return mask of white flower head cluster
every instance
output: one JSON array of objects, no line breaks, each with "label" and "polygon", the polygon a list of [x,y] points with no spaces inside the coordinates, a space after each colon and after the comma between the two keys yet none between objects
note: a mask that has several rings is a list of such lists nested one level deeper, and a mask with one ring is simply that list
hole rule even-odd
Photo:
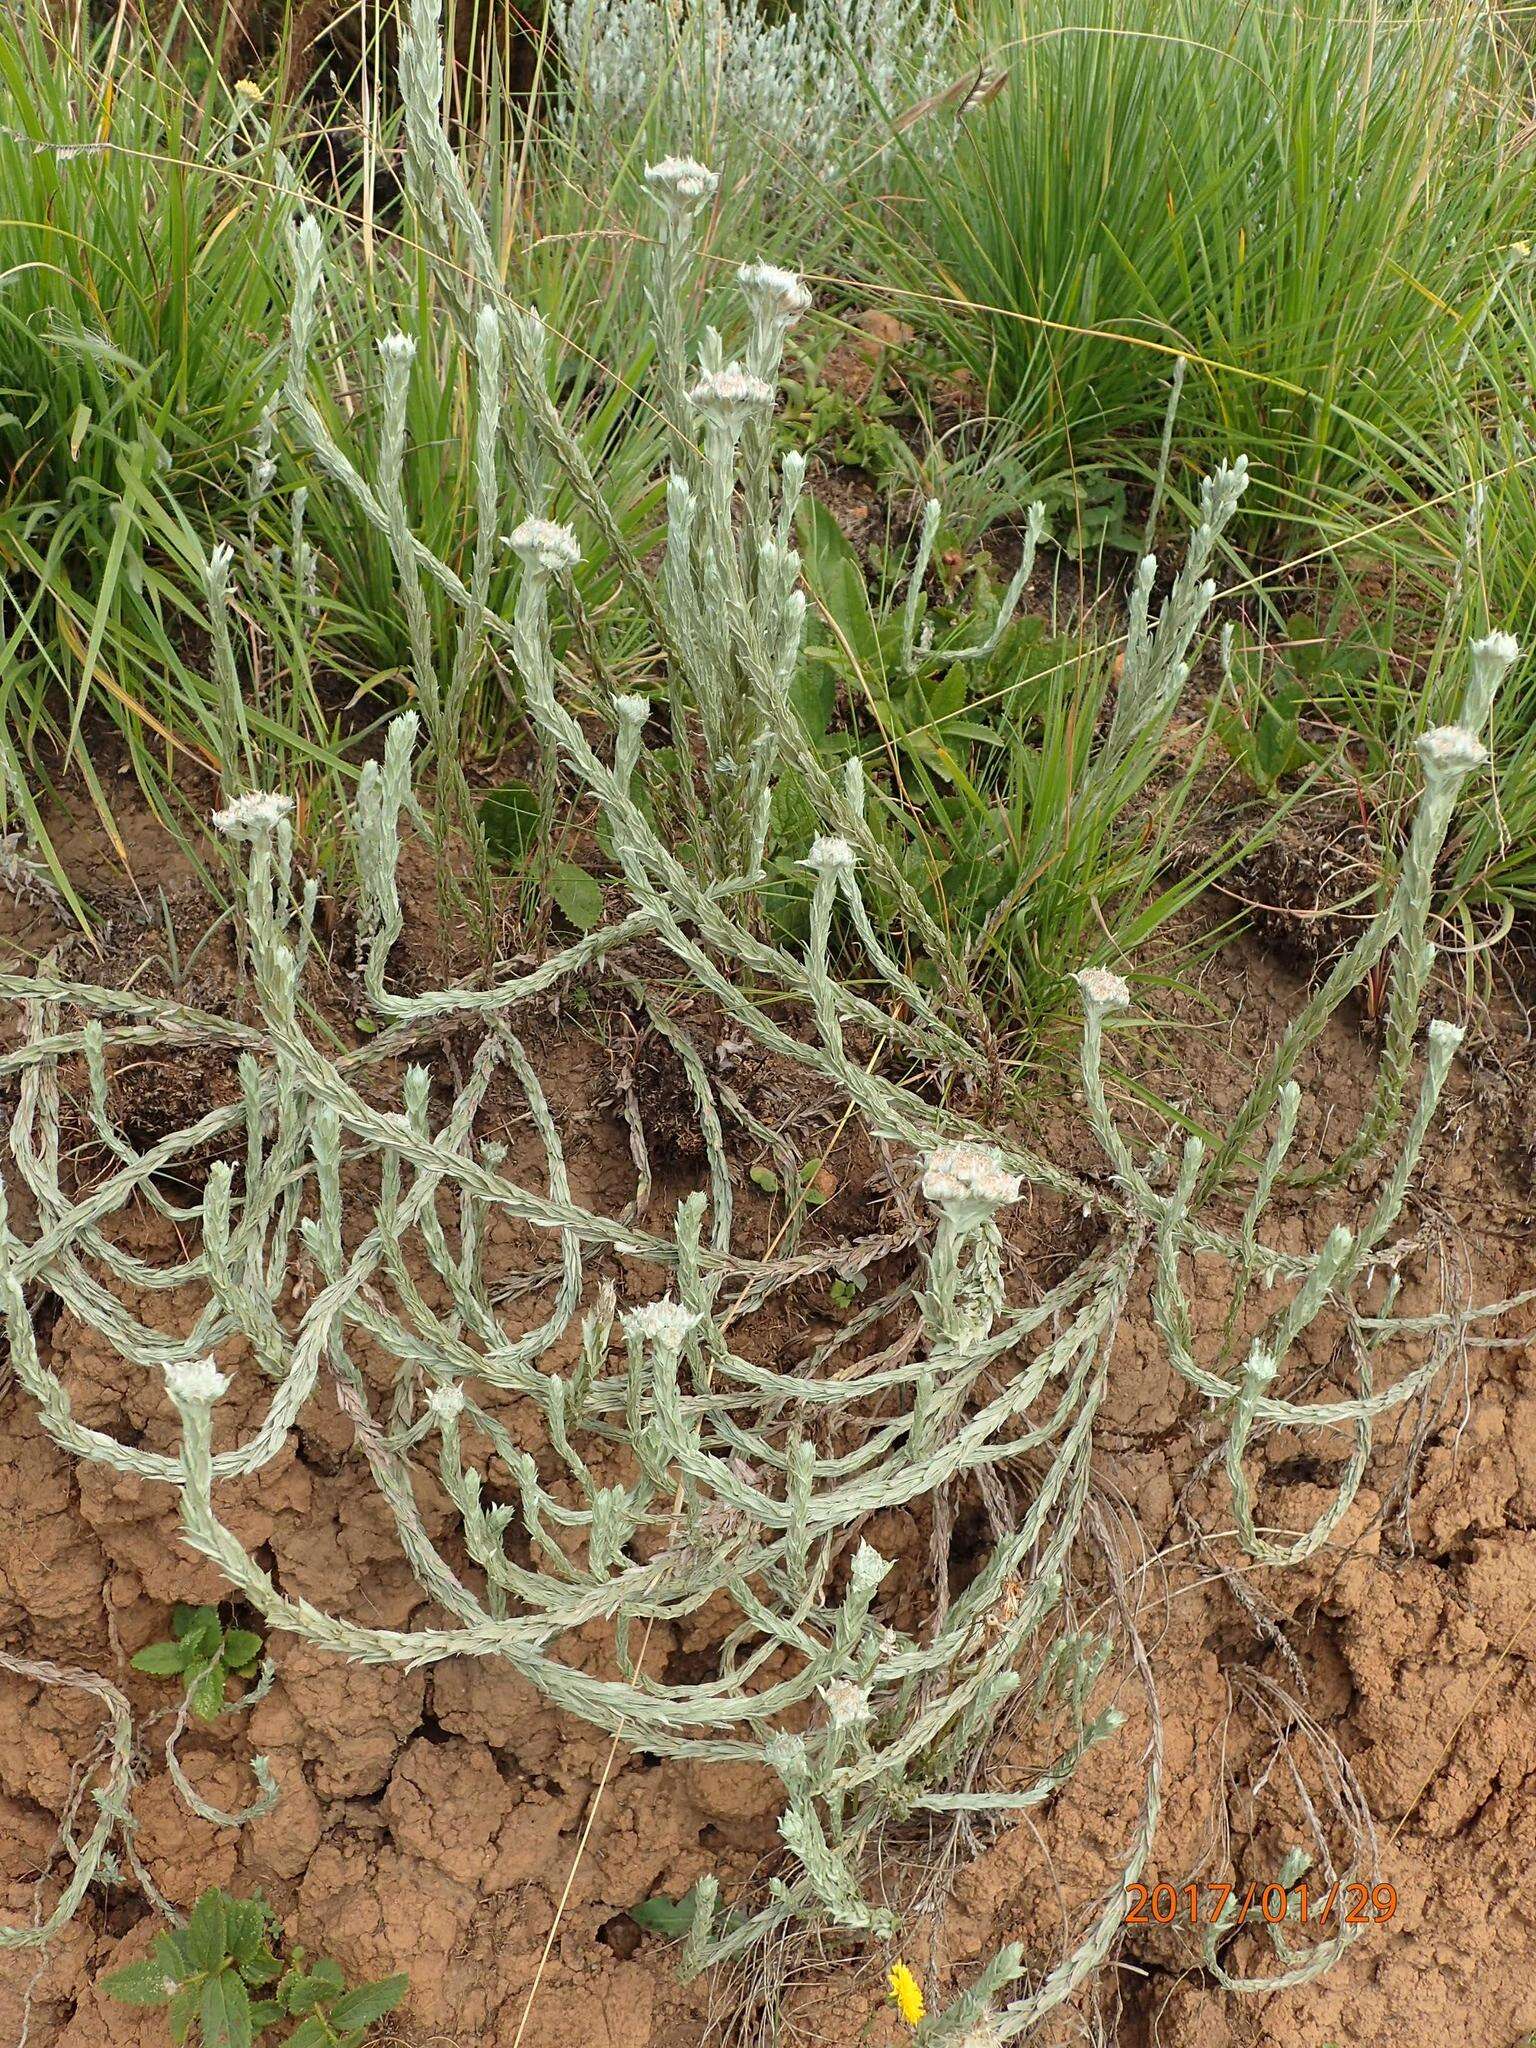
[{"label": "white flower head cluster", "polygon": [[399,330],[395,330],[381,337],[376,344],[380,357],[387,363],[409,365],[414,361],[417,351],[417,344],[415,338]]},{"label": "white flower head cluster", "polygon": [[1474,659],[1486,659],[1499,664],[1501,668],[1510,666],[1518,657],[1520,651],[1518,639],[1506,632],[1495,631],[1471,643],[1470,653]]},{"label": "white flower head cluster", "polygon": [[688,1335],[700,1320],[699,1315],[668,1297],[628,1310],[623,1320],[627,1334],[640,1343],[649,1342],[659,1350],[673,1356],[679,1355]]},{"label": "white flower head cluster", "polygon": [[434,1385],[426,1395],[425,1408],[438,1422],[450,1422],[458,1419],[465,1407],[465,1397],[462,1389],[456,1382],[444,1381]]},{"label": "white flower head cluster", "polygon": [[1130,1005],[1130,989],[1124,978],[1107,969],[1089,968],[1076,972],[1072,978],[1077,984],[1084,1000],[1085,1007],[1101,1011],[1122,1010]]},{"label": "white flower head cluster", "polygon": [[692,213],[713,196],[719,184],[718,175],[694,158],[669,156],[656,164],[646,166],[643,175],[646,187],[656,199],[670,210],[682,213]]},{"label": "white flower head cluster", "polygon": [[1434,1019],[1427,1026],[1427,1036],[1432,1047],[1449,1055],[1454,1053],[1461,1045],[1465,1036],[1464,1027],[1444,1019]]},{"label": "white flower head cluster", "polygon": [[961,1141],[936,1148],[926,1159],[920,1185],[922,1194],[931,1205],[955,1215],[957,1221],[986,1216],[1019,1199],[1023,1177],[1008,1173],[996,1147]]},{"label": "white flower head cluster", "polygon": [[858,1727],[868,1723],[872,1717],[872,1709],[865,1689],[853,1681],[846,1679],[834,1679],[820,1689],[833,1726],[840,1728]]},{"label": "white flower head cluster", "polygon": [[812,306],[811,295],[797,272],[762,262],[753,262],[738,269],[738,280],[755,314],[786,329]]},{"label": "white flower head cluster", "polygon": [[852,873],[857,865],[857,854],[846,838],[835,835],[819,835],[813,841],[807,857],[799,864],[820,875]]},{"label": "white flower head cluster", "polygon": [[178,1405],[212,1404],[224,1394],[230,1383],[229,1377],[219,1371],[213,1358],[209,1356],[197,1361],[167,1364],[163,1369],[167,1389]]},{"label": "white flower head cluster", "polygon": [[1268,1386],[1275,1378],[1278,1368],[1275,1356],[1256,1341],[1245,1362],[1245,1374],[1251,1383],[1260,1387]]},{"label": "white flower head cluster", "polygon": [[1426,773],[1430,775],[1461,775],[1484,765],[1489,758],[1487,750],[1474,732],[1463,726],[1447,725],[1427,730],[1418,740],[1417,749]]},{"label": "white flower head cluster", "polygon": [[249,792],[231,799],[230,803],[212,813],[212,823],[217,831],[233,840],[250,842],[274,831],[294,810],[292,797],[279,793]]},{"label": "white flower head cluster", "polygon": [[521,522],[506,539],[527,569],[546,575],[553,575],[573,568],[581,561],[581,552],[573,530],[567,525],[538,518],[530,518]]},{"label": "white flower head cluster", "polygon": [[733,362],[724,368],[702,374],[688,394],[689,402],[710,421],[724,428],[734,436],[739,434],[751,415],[771,410],[774,400],[773,390],[764,380],[743,369],[739,363]]}]

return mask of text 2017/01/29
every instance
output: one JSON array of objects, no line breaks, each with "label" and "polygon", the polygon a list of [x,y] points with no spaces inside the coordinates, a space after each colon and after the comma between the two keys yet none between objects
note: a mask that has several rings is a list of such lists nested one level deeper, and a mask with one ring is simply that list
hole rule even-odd
[{"label": "text 2017/01/29", "polygon": [[1392,1884],[1334,1883],[1327,1886],[1264,1884],[1253,1880],[1242,1890],[1230,1883],[1132,1884],[1127,1887],[1126,1925],[1237,1925],[1256,1914],[1269,1924],[1324,1925],[1336,1917],[1346,1926],[1365,1926],[1389,1922],[1397,1911],[1398,1895]]}]

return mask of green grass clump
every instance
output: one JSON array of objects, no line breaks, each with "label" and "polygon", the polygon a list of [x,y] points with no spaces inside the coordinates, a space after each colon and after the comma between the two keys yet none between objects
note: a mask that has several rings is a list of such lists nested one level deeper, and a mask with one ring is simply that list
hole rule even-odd
[{"label": "green grass clump", "polygon": [[977,19],[977,46],[1006,76],[1005,88],[966,115],[940,175],[914,156],[900,227],[878,251],[890,274],[944,304],[953,342],[1030,437],[1042,477],[1115,451],[1120,468],[1154,461],[1168,378],[1177,355],[1189,359],[1177,443],[1191,465],[1246,450],[1255,471],[1246,532],[1347,531],[1363,497],[1399,488],[1403,453],[1432,423],[1463,346],[1485,318],[1513,241],[1528,229],[1506,50],[1473,0],[1409,0],[1390,11],[1327,0],[1278,7],[1245,0],[987,0]]}]

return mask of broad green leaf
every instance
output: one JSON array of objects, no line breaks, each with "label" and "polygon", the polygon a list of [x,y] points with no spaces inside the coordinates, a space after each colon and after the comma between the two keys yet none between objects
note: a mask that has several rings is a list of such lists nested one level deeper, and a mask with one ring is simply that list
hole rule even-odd
[{"label": "broad green leaf", "polygon": [[180,1930],[165,1930],[155,1936],[153,1953],[164,1974],[179,1979],[187,1975],[191,1965],[189,1960],[184,1932]]},{"label": "broad green leaf", "polygon": [[817,742],[826,738],[836,703],[836,670],[834,664],[825,660],[808,660],[799,664],[789,686],[790,701],[809,737]]},{"label": "broad green leaf", "polygon": [[134,1669],[152,1675],[165,1677],[180,1674],[196,1659],[184,1642],[161,1641],[150,1644],[136,1653],[131,1660]]},{"label": "broad green leaf", "polygon": [[223,1661],[227,1669],[240,1673],[253,1664],[260,1655],[263,1647],[262,1638],[252,1630],[232,1629],[224,1634]]},{"label": "broad green leaf", "polygon": [[236,1972],[227,1968],[215,1973],[205,1981],[199,2009],[199,2020],[204,2048],[251,2048],[252,2026],[249,1997],[245,1985]]},{"label": "broad green leaf", "polygon": [[678,1939],[687,1934],[693,1925],[697,1910],[695,1891],[691,1889],[677,1900],[664,1895],[653,1896],[630,1909],[630,1918],[646,1932],[658,1935],[665,1939]]},{"label": "broad green leaf", "polygon": [[266,1927],[266,1916],[259,1901],[251,1899],[230,1899],[226,1909],[228,1954],[244,1969],[259,1953]]},{"label": "broad green leaf", "polygon": [[299,2014],[312,2010],[316,2005],[337,1997],[345,1989],[345,1975],[334,1959],[322,1958],[309,1971],[295,1974],[284,1985],[282,1995],[285,2004],[291,2013]]},{"label": "broad green leaf", "polygon": [[146,1959],[111,1972],[102,1979],[99,1987],[108,1997],[125,2004],[137,2006],[154,2006],[167,2005],[175,1993],[167,1989],[168,1979],[164,1968],[153,1959]]},{"label": "broad green leaf", "polygon": [[228,1956],[226,1907],[223,1895],[216,1889],[209,1889],[202,1894],[194,1907],[185,1930],[185,1936],[189,1957],[198,1970],[208,1972],[219,1971]]},{"label": "broad green leaf", "polygon": [[218,1651],[223,1634],[216,1609],[208,1606],[190,1607],[179,1603],[173,1611],[172,1631],[177,1640],[186,1646],[191,1657],[210,1657]]},{"label": "broad green leaf", "polygon": [[601,886],[589,872],[573,863],[559,862],[554,865],[550,878],[550,894],[564,916],[579,931],[586,932],[596,926],[602,918],[604,906]]},{"label": "broad green leaf", "polygon": [[284,2048],[329,2048],[330,2034],[320,2019],[312,2015],[302,2020],[287,2038]]},{"label": "broad green leaf", "polygon": [[250,1986],[262,1986],[276,1982],[283,1975],[283,1965],[272,1952],[269,1946],[262,1944],[252,1957],[241,1965],[242,1974]]},{"label": "broad green leaf", "polygon": [[192,1688],[191,1703],[193,1713],[203,1720],[210,1721],[216,1718],[224,1704],[227,1686],[227,1675],[222,1664],[214,1664],[199,1677]]},{"label": "broad green leaf", "polygon": [[815,599],[829,621],[841,664],[860,669],[871,688],[884,684],[876,621],[870,605],[862,564],[831,512],[809,493],[801,498],[797,520],[803,547],[806,580]]},{"label": "broad green leaf", "polygon": [[368,2026],[397,2007],[409,1991],[409,1977],[402,1973],[361,1985],[347,1992],[330,2008],[329,2017],[333,2026],[341,2030]]}]

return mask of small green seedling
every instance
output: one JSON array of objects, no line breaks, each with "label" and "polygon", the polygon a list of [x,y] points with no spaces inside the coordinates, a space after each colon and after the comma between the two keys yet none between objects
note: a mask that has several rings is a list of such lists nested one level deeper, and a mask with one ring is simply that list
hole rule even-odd
[{"label": "small green seedling", "polygon": [[396,2008],[409,1988],[403,1973],[348,1988],[341,1967],[328,1957],[311,1962],[297,1946],[285,1960],[277,1955],[278,1923],[262,1898],[239,1899],[212,1887],[199,1898],[185,1927],[157,1935],[151,1957],[109,1974],[100,1987],[110,1998],[130,2006],[166,2008],[173,2042],[195,2041],[202,2048],[248,2048],[270,2029],[285,2029],[269,2037],[287,2048],[359,2048],[370,2025]]},{"label": "small green seedling", "polygon": [[172,1639],[149,1644],[131,1659],[134,1669],[159,1677],[184,1676],[189,1680],[191,1712],[206,1722],[215,1719],[225,1703],[229,1677],[250,1678],[263,1650],[261,1637],[249,1629],[222,1627],[216,1607],[177,1604],[172,1613]]},{"label": "small green seedling", "polygon": [[[683,1940],[693,1930],[699,1906],[699,1888],[697,1884],[678,1898],[658,1893],[629,1909],[629,1917],[647,1933],[669,1941]],[[725,1931],[741,1923],[740,1913],[731,1912],[720,1916],[718,1924]]]}]

